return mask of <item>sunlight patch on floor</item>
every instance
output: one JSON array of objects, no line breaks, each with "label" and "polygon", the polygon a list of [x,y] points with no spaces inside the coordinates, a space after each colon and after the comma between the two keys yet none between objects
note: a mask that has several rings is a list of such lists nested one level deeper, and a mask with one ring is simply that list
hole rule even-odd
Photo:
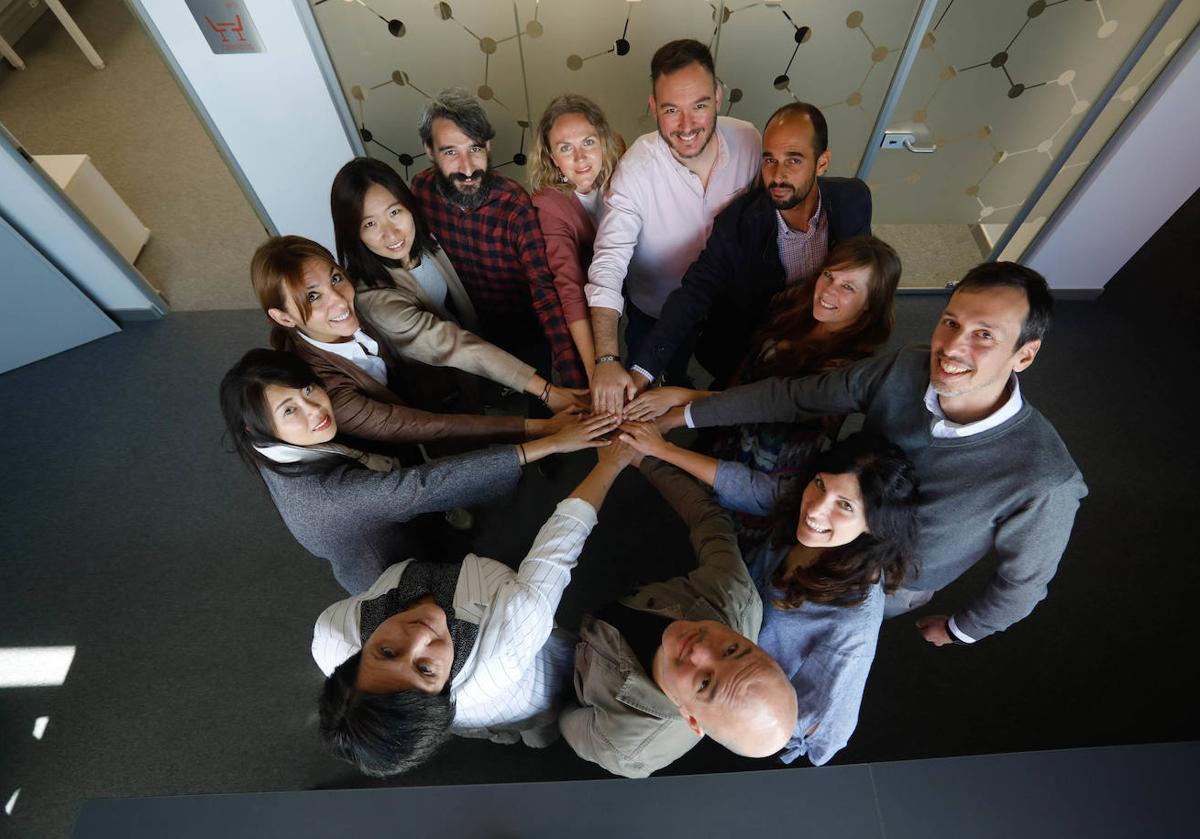
[{"label": "sunlight patch on floor", "polygon": [[74,657],[76,648],[72,646],[57,646],[53,647],[34,647],[0,648],[0,688],[6,688],[62,685],[66,677]]}]

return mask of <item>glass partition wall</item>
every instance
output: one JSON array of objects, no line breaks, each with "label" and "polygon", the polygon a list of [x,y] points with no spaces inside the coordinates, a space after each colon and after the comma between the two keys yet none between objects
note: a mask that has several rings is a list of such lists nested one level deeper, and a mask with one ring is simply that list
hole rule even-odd
[{"label": "glass partition wall", "polygon": [[592,97],[627,141],[655,128],[648,106],[650,56],[672,38],[692,37],[711,45],[724,93],[722,112],[762,125],[775,108],[796,98],[818,105],[830,124],[831,175],[863,177],[873,189],[875,232],[895,245],[904,262],[905,287],[942,287],[989,255],[1016,259],[1200,17],[1200,0],[853,0],[813,3],[797,0],[715,3],[698,0],[448,0],[317,0],[312,9],[367,151],[409,175],[428,165],[416,131],[417,115],[429,94],[450,86],[463,86],[483,99],[496,128],[492,164],[522,183],[531,130],[548,99],[567,90]]}]

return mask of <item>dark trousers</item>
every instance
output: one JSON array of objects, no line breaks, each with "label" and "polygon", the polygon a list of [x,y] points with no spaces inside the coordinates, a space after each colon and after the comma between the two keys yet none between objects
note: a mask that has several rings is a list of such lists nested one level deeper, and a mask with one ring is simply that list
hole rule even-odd
[{"label": "dark trousers", "polygon": [[[634,353],[649,336],[658,320],[645,313],[627,299],[626,304],[627,325],[625,333],[626,357],[632,357]],[[663,376],[667,384],[678,386],[692,386],[687,372],[688,366],[696,340],[696,334],[692,334],[678,349],[663,371]]]}]

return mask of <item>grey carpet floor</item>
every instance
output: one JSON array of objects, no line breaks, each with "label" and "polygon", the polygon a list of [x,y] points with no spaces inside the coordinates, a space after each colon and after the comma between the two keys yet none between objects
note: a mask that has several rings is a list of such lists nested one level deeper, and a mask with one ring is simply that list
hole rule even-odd
[{"label": "grey carpet floor", "polygon": [[28,68],[19,72],[0,61],[0,121],[31,154],[88,154],[99,172],[152,233],[135,266],[163,294],[175,311],[257,307],[248,282],[249,257],[267,234],[147,35],[121,0],[64,3],[106,63],[105,70],[94,70],[52,14],[47,13],[15,46]]},{"label": "grey carpet floor", "polygon": [[[75,645],[78,651],[67,681],[61,687],[0,690],[0,799],[22,790],[5,825],[21,836],[65,837],[84,798],[408,784],[442,784],[602,777],[559,742],[542,752],[459,739],[418,772],[390,782],[371,782],[323,755],[316,738],[314,697],[321,679],[308,653],[313,619],[341,594],[326,567],[292,543],[259,482],[222,448],[215,384],[228,364],[265,337],[261,314],[232,311],[179,313],[0,376],[6,423],[0,446],[5,478],[0,527],[0,646]],[[1106,303],[1060,303],[1058,323],[1035,365],[1022,377],[1023,389],[1061,431],[1092,488],[1048,600],[1028,620],[972,649],[934,649],[921,642],[909,616],[886,623],[855,738],[835,760],[849,762],[1186,739],[1200,736],[1188,683],[1191,607],[1198,576],[1190,524],[1199,499],[1195,440],[1182,438],[1187,409],[1176,396],[1180,371],[1194,368],[1196,357]],[[684,530],[637,474],[627,474],[612,492],[559,613],[564,624],[636,582],[677,573],[690,561]],[[474,549],[514,564],[544,519],[588,467],[590,455],[570,456],[550,479],[529,471],[513,499],[481,514]],[[942,302],[935,295],[902,298],[894,344],[923,340]],[[665,772],[673,774],[761,768],[771,763],[740,759],[706,742]],[[951,609],[987,578],[982,566],[937,597],[930,609]],[[30,736],[35,717],[51,717],[43,740]]]}]

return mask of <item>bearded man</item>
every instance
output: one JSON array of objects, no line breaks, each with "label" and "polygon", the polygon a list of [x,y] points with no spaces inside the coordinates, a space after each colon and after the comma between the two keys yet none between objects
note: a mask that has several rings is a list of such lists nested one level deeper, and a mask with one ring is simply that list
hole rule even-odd
[{"label": "bearded man", "polygon": [[551,361],[563,387],[587,387],[586,375],[571,338],[546,258],[544,238],[529,196],[518,183],[490,169],[491,140],[496,134],[481,103],[462,88],[450,88],[430,99],[421,113],[418,129],[424,148],[433,165],[413,177],[410,188],[420,204],[425,221],[451,261],[478,313],[483,338],[530,364],[549,380]]},{"label": "bearded man", "polygon": [[778,109],[767,121],[763,136],[760,185],[728,206],[718,216],[703,252],[687,271],[679,288],[666,300],[653,331],[630,356],[634,383],[640,391],[664,371],[682,348],[695,344],[696,359],[723,385],[751,348],[751,336],[764,323],[770,299],[787,287],[811,281],[821,268],[830,249],[853,236],[871,234],[871,194],[865,183],[857,179],[824,176],[831,162],[827,123],[821,111],[809,103],[793,102]]}]

